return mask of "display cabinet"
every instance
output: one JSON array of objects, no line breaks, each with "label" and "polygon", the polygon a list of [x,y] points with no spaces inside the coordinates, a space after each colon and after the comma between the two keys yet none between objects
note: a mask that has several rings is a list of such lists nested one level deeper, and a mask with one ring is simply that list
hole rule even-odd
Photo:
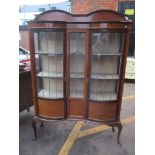
[{"label": "display cabinet", "polygon": [[33,20],[29,22],[29,33],[32,69],[32,81],[33,99],[35,106],[35,115],[32,121],[32,125],[34,130],[34,140],[37,136],[36,122],[41,120],[41,126],[43,126],[43,121],[50,120],[81,119],[95,121],[111,126],[114,132],[114,127],[118,128],[117,142],[120,147],[119,139],[122,128],[120,120],[120,114],[122,98],[123,86],[125,70],[131,26],[132,22],[123,15],[114,11],[108,10],[100,10],[84,15],[73,15],[64,11],[56,10],[51,10],[42,13]]}]

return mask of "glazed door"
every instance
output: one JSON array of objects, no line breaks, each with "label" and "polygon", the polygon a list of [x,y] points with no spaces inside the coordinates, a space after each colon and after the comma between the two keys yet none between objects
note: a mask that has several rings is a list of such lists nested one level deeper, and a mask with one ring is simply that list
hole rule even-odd
[{"label": "glazed door", "polygon": [[65,90],[65,82],[64,61],[64,31],[52,31],[42,30],[38,32],[34,32],[35,55],[36,72],[37,86],[37,94],[39,110],[39,115],[40,115],[44,117],[56,117],[60,118],[61,117],[63,118],[65,114]]},{"label": "glazed door", "polygon": [[68,49],[69,63],[69,75],[68,80],[69,78],[68,87],[69,92],[68,97],[69,97],[68,102],[68,115],[71,117],[85,117],[86,103],[86,57],[87,53],[86,49],[87,39],[86,41],[87,32],[68,32],[69,42],[69,46],[68,44],[69,50]]},{"label": "glazed door", "polygon": [[93,31],[91,34],[92,43],[91,46],[91,50],[90,61],[91,63],[89,79],[89,105],[88,103],[89,109],[89,116],[87,116],[91,119],[103,120],[107,121],[115,119],[116,109],[118,97],[119,82],[120,76],[120,72],[121,60],[123,52],[124,44],[124,33],[120,32],[107,32]]}]

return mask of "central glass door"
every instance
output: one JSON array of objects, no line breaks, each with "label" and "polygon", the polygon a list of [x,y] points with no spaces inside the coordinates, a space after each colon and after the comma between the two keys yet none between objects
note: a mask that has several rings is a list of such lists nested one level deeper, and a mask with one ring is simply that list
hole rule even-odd
[{"label": "central glass door", "polygon": [[86,72],[85,68],[86,62],[86,32],[69,32],[69,65],[70,63],[69,70],[69,97],[68,101],[69,117],[85,117],[86,111],[86,86]]},{"label": "central glass door", "polygon": [[70,33],[70,97],[73,98],[84,98],[84,78],[85,72],[84,74],[85,54],[86,38],[86,34],[84,33],[83,33],[74,32]]}]

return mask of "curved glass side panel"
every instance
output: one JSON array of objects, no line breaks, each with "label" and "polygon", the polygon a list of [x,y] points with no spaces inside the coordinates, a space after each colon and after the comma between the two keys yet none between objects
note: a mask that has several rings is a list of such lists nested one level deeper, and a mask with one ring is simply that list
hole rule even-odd
[{"label": "curved glass side panel", "polygon": [[36,66],[37,85],[38,93],[38,97],[47,98],[64,98],[64,88],[63,90],[64,84],[64,66],[63,68],[64,62],[64,42],[63,38],[64,34],[63,32],[53,32],[49,31],[51,32],[35,32],[34,35],[35,52]]},{"label": "curved glass side panel", "polygon": [[92,34],[92,38],[91,65],[90,82],[90,86],[89,99],[91,100],[102,101],[117,100],[118,88],[119,81],[120,75],[120,70],[121,58],[123,53],[124,43],[124,33],[104,32],[95,32],[93,33]]}]

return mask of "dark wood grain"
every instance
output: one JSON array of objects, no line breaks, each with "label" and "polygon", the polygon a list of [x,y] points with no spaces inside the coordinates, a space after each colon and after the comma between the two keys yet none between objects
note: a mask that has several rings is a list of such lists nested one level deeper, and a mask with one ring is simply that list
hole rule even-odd
[{"label": "dark wood grain", "polygon": [[104,120],[102,121],[114,120],[116,115],[116,111],[117,103],[101,103],[93,102],[89,102],[89,108],[88,112],[89,110],[88,118],[94,120],[92,119],[97,120]]},{"label": "dark wood grain", "polygon": [[[120,114],[122,98],[124,80],[126,63],[128,50],[130,32],[131,30],[132,22],[123,15],[117,12],[110,10],[99,10],[92,12],[88,14],[78,15],[74,15],[64,11],[56,10],[49,10],[38,15],[34,20],[29,22],[28,26],[29,30],[29,37],[31,57],[32,84],[33,96],[33,100],[35,108],[35,115],[32,121],[32,126],[34,130],[34,134],[35,140],[37,137],[37,131],[36,124],[37,120],[45,121],[50,120],[50,121],[71,118],[81,119],[94,121],[114,127],[118,127],[117,143],[120,147],[120,143],[119,139],[122,128],[120,120]],[[121,66],[119,80],[117,99],[114,101],[106,100],[108,101],[95,101],[89,100],[90,81],[91,63],[92,41],[92,32],[99,33],[121,33],[125,34],[125,41],[121,43],[123,45],[123,49],[119,65]],[[45,98],[39,98],[37,92],[37,82],[36,71],[35,56],[34,33],[37,32],[54,32],[64,32],[64,61],[63,65],[64,85],[64,97],[62,98],[49,99]],[[72,98],[70,95],[70,33],[73,32],[78,32],[76,33],[84,32],[86,35],[85,56],[84,59],[84,77],[83,82],[84,92],[84,96],[80,98]]]},{"label": "dark wood grain", "polygon": [[66,24],[62,23],[44,23],[38,22],[40,23],[32,23],[27,27],[29,28],[33,28],[37,29],[42,28],[56,28],[54,29],[65,28],[66,26]]},{"label": "dark wood grain", "polygon": [[69,108],[69,117],[76,117],[77,115],[77,117],[81,116],[81,117],[85,118],[86,103],[86,100],[82,99],[69,99],[69,106],[68,104]]},{"label": "dark wood grain", "polygon": [[79,14],[74,15],[64,11],[58,10],[52,11],[54,10],[49,10],[37,16],[35,20],[32,22],[39,21],[64,21],[69,23],[80,22],[84,22],[82,23],[89,22],[106,22],[110,21],[110,22],[114,21],[121,22],[129,22],[126,18],[125,20],[125,16],[117,12],[110,10],[99,10],[92,12],[88,14]]},{"label": "dark wood grain", "polygon": [[[49,118],[53,119],[54,118],[61,117],[65,118],[70,117],[83,117],[81,118],[97,121],[108,121],[114,120],[118,122],[119,121],[121,105],[124,79],[126,61],[128,49],[130,30],[131,30],[132,22],[123,15],[114,11],[108,10],[99,10],[88,14],[78,15],[73,15],[64,11],[56,10],[50,10],[43,13],[36,17],[33,21],[29,22],[30,40],[30,48],[32,64],[32,81],[33,99],[35,107],[35,114],[40,117]],[[119,82],[118,97],[115,102],[109,101],[106,103],[102,103],[102,101],[89,101],[90,74],[91,62],[91,44],[92,32],[121,32],[125,34],[125,40],[123,54],[122,56],[120,77]],[[57,99],[53,100],[47,99],[41,99],[37,97],[36,71],[35,67],[34,40],[33,32],[39,32],[42,31],[57,31],[64,31],[64,95],[64,99]],[[69,36],[71,32],[82,32],[86,33],[86,38],[84,72],[84,84],[83,82],[84,90],[84,97],[79,99],[70,97],[70,49]]]},{"label": "dark wood grain", "polygon": [[129,43],[130,35],[130,30],[127,30],[126,33],[125,37],[124,52],[122,58],[121,70],[120,79],[119,87],[118,92],[118,100],[117,109],[116,120],[119,120],[120,118],[121,105],[122,101],[123,88],[124,84],[123,86],[124,83],[125,73],[127,58],[128,52]]},{"label": "dark wood grain", "polygon": [[39,116],[51,118],[54,118],[52,117],[57,118],[57,117],[60,118],[64,118],[64,100],[49,100],[43,99],[45,100],[41,99],[38,99],[38,100]]},{"label": "dark wood grain", "polygon": [[32,85],[33,100],[33,101],[35,108],[35,115],[36,115],[40,114],[38,112],[37,95],[37,90],[36,75],[36,69],[35,65],[36,67],[35,60],[35,51],[34,42],[34,38],[32,30],[29,30],[29,39],[30,51],[31,65],[31,71]]}]

